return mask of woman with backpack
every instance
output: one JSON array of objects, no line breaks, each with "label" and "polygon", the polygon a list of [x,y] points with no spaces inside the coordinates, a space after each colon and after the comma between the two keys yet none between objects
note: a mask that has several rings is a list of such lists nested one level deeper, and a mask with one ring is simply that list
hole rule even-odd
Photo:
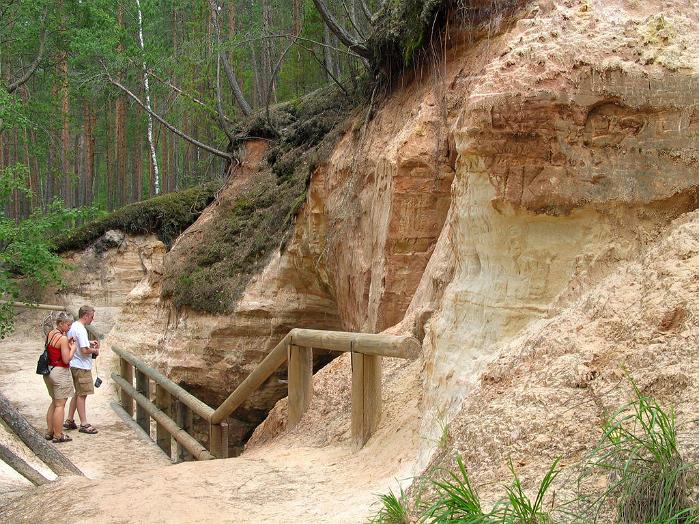
[{"label": "woman with backpack", "polygon": [[47,412],[47,423],[48,429],[45,438],[56,443],[67,442],[73,440],[62,432],[66,400],[73,394],[73,381],[69,367],[69,363],[75,353],[77,346],[75,340],[67,338],[66,334],[72,323],[72,317],[62,311],[56,318],[56,328],[51,330],[47,335],[48,362],[50,371],[49,375],[43,375],[50,396],[52,400]]}]

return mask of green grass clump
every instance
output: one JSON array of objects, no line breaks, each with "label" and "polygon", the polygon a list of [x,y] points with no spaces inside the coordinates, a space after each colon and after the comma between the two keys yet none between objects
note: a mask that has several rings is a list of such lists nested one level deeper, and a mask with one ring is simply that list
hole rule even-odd
[{"label": "green grass clump", "polygon": [[422,521],[434,524],[444,524],[456,522],[467,524],[549,524],[554,522],[553,516],[544,510],[544,499],[558,473],[556,469],[558,460],[552,464],[540,484],[534,502],[529,498],[525,492],[512,464],[509,465],[513,478],[512,484],[506,487],[506,496],[501,500],[488,512],[483,511],[477,489],[472,485],[462,458],[458,454],[457,459],[458,472],[447,471],[447,479],[433,481],[437,496],[432,504],[424,511]]},{"label": "green grass clump", "polygon": [[606,474],[609,483],[602,493],[586,493],[581,495],[586,513],[596,518],[613,507],[617,516],[615,521],[623,524],[642,523],[698,523],[698,505],[692,494],[694,490],[692,484],[697,479],[697,464],[684,461],[679,452],[674,412],[665,412],[653,398],[643,395],[635,383],[630,380],[635,393],[633,401],[614,413],[604,425],[602,437],[582,469],[578,483],[586,489],[586,480],[595,475]]},{"label": "green grass clump", "polygon": [[[685,461],[679,453],[674,412],[665,412],[653,398],[644,395],[630,379],[635,395],[632,401],[615,412],[604,425],[603,434],[598,444],[586,459],[570,468],[570,489],[565,481],[561,488],[575,494],[555,505],[554,495],[548,496],[559,473],[557,460],[553,462],[540,483],[534,499],[527,495],[511,461],[509,465],[512,476],[511,484],[505,487],[505,495],[488,511],[484,510],[476,488],[471,481],[462,457],[458,454],[456,471],[440,469],[442,479],[432,480],[434,494],[429,504],[420,509],[419,521],[434,524],[460,523],[471,524],[534,524],[614,522],[620,524],[694,524],[698,523],[697,478],[697,463]],[[404,496],[402,504],[408,507]]]},{"label": "green grass clump", "polygon": [[162,195],[122,207],[102,218],[84,224],[56,242],[56,250],[60,252],[85,248],[101,237],[106,232],[113,229],[132,234],[144,234],[153,233],[169,247],[186,228],[193,223],[205,208],[214,200],[216,193],[221,185],[219,181],[210,183],[181,191]]},{"label": "green grass clump", "polygon": [[380,502],[382,506],[380,510],[370,522],[373,524],[408,524],[410,521],[410,515],[407,498],[401,487],[399,497],[390,490],[389,494],[380,495]]},{"label": "green grass clump", "polygon": [[479,495],[469,478],[468,472],[461,456],[457,455],[458,472],[447,471],[447,479],[432,481],[437,494],[436,500],[423,512],[424,520],[433,523],[447,523],[452,522],[477,523],[486,522],[487,515],[482,511]]}]

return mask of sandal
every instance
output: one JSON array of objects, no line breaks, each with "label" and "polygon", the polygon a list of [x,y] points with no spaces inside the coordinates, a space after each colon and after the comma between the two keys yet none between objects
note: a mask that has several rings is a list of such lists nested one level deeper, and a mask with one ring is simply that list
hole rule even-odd
[{"label": "sandal", "polygon": [[47,440],[52,440],[53,438],[53,434],[49,432],[48,432],[44,434],[44,438]]},{"label": "sandal", "polygon": [[86,424],[84,425],[80,424],[79,432],[83,433],[92,434],[97,434],[98,432],[99,431],[90,424]]},{"label": "sandal", "polygon": [[71,430],[78,429],[78,427],[75,422],[71,419],[68,419],[64,422],[63,427],[64,429]]},{"label": "sandal", "polygon": [[65,434],[61,434],[61,436],[59,437],[54,437],[52,440],[53,443],[58,443],[69,442],[73,440],[72,438]]}]

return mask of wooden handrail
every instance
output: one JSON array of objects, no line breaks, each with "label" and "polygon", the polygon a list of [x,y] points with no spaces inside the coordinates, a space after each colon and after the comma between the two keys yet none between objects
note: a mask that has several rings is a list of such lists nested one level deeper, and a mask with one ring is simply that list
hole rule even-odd
[{"label": "wooden handrail", "polygon": [[198,415],[207,421],[211,420],[214,409],[192,395],[184,389],[160,373],[129,353],[116,346],[112,346],[112,351],[161,385],[166,390],[191,409]]},{"label": "wooden handrail", "polygon": [[[78,317],[78,310],[73,309],[66,306],[47,304],[38,304],[12,301],[12,306],[16,308],[32,309],[56,311],[65,311],[72,315],[76,320]],[[85,327],[92,340],[101,340],[105,337],[103,333],[92,325],[86,325]],[[11,302],[4,300],[0,300],[0,304],[7,304]]]},{"label": "wooden handrail", "polygon": [[[36,304],[21,302],[16,302],[12,301],[11,305],[16,308],[37,309],[41,310],[62,311],[66,310],[65,306],[58,305],[44,304]],[[1,304],[7,304],[11,302],[3,300],[0,303]]]},{"label": "wooden handrail", "polygon": [[212,424],[217,424],[221,422],[231,414],[247,399],[249,395],[267,380],[277,368],[287,360],[287,348],[289,344],[289,334],[282,339],[254,370],[224,401],[213,413],[210,420]]},{"label": "wooden handrail", "polygon": [[220,422],[230,415],[247,399],[249,395],[270,377],[274,372],[287,358],[287,346],[291,345],[319,349],[323,349],[342,352],[356,352],[368,355],[385,356],[400,358],[416,358],[420,353],[421,345],[415,338],[408,336],[400,336],[305,329],[294,328],[288,333],[256,368],[229,396],[213,413],[211,422],[215,424]]},{"label": "wooden handrail", "polygon": [[116,373],[112,373],[110,377],[139,404],[146,410],[149,415],[166,428],[176,441],[183,445],[192,456],[198,460],[208,460],[216,458],[205,449],[197,440],[192,437],[183,429],[178,427],[174,421],[147,398],[135,389]]},{"label": "wooden handrail", "polygon": [[289,334],[291,344],[299,346],[343,352],[354,352],[370,355],[412,359],[419,357],[421,349],[420,343],[414,338],[410,336],[403,336],[346,332],[293,328]]},{"label": "wooden handrail", "polygon": [[[276,345],[245,380],[214,410],[160,373],[126,351],[113,346],[112,350],[122,359],[122,373],[128,372],[127,380],[131,378],[131,365],[138,370],[136,388],[116,372],[111,375],[122,391],[122,401],[130,415],[132,411],[131,397],[140,405],[141,414],[137,411],[137,423],[147,430],[150,416],[155,419],[162,429],[170,433],[195,459],[226,458],[228,448],[228,426],[225,420],[289,358],[289,428],[297,423],[308,407],[312,392],[311,381],[313,373],[313,348],[352,353],[352,435],[356,446],[361,447],[378,427],[381,411],[381,356],[412,359],[420,355],[421,345],[414,337],[406,336],[328,331],[294,328]],[[148,399],[148,381],[147,376],[155,380],[160,388],[168,392],[178,400],[209,423],[211,453],[187,433],[188,424],[173,421],[164,411]],[[167,453],[170,449],[169,445],[160,447]]]}]

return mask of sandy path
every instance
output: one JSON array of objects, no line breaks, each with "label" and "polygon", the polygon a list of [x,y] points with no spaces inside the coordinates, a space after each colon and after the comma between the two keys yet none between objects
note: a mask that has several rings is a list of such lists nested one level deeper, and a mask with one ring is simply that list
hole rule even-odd
[{"label": "sandy path", "polygon": [[[56,445],[89,479],[100,479],[163,467],[170,464],[168,458],[153,446],[147,444],[119,418],[109,405],[114,398],[111,381],[105,379],[105,384],[88,397],[87,406],[88,420],[100,430],[97,435],[88,435],[75,430],[66,432],[74,441]],[[44,349],[37,323],[31,315],[25,314],[18,318],[19,330],[11,337],[2,342],[6,349],[0,371],[0,390],[25,417],[43,434],[46,429],[45,415],[49,404],[49,398],[42,377],[34,372],[37,356]],[[0,493],[31,488],[30,484],[12,470],[3,464],[0,470]],[[55,478],[51,471],[33,458],[25,446],[5,429],[1,428],[0,438],[9,443],[49,478]],[[100,374],[104,379],[108,374],[108,370],[104,368]],[[100,357],[99,362],[106,368],[105,361]],[[130,457],[129,462],[122,459],[126,456]]]},{"label": "sandy path", "polygon": [[[415,429],[414,405],[405,411],[407,423],[390,422],[359,452],[353,451],[348,438],[327,447],[308,447],[308,435],[291,432],[232,459],[172,465],[154,445],[145,442],[112,411],[109,404],[115,398],[107,370],[103,370],[104,385],[88,401],[88,415],[101,432],[97,435],[87,435],[72,431],[73,442],[61,445],[61,450],[86,474],[87,478],[66,477],[36,489],[0,462],[0,512],[3,522],[238,522],[324,522],[345,523],[366,522],[368,517],[377,511],[377,495],[397,486],[397,480],[405,481],[409,476],[418,440]],[[21,331],[5,342],[12,350],[0,372],[0,389],[41,432],[45,429],[44,414],[49,400],[42,380],[33,371],[42,342]],[[67,494],[79,490],[87,495],[77,500]],[[54,511],[47,515],[45,504],[50,500]],[[0,433],[0,438],[8,438],[7,433]]]}]

